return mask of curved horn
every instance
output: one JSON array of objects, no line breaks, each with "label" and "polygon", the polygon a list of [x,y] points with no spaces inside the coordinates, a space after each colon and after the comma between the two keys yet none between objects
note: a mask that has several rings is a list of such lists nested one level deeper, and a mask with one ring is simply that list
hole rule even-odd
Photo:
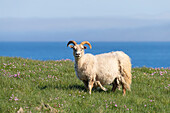
[{"label": "curved horn", "polygon": [[72,44],[76,45],[77,43],[74,41],[72,40],[67,43],[67,48],[68,46],[68,45],[72,43]]},{"label": "curved horn", "polygon": [[88,44],[91,50],[92,47],[91,44],[87,41],[83,41],[82,43],[81,41],[81,45]]}]

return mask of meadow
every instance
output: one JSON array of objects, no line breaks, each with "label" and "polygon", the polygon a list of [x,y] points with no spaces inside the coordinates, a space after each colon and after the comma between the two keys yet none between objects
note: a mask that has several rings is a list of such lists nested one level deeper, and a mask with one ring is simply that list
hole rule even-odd
[{"label": "meadow", "polygon": [[91,96],[85,89],[83,83],[76,77],[74,69],[74,62],[70,60],[46,61],[41,61],[21,58],[11,57],[0,57],[0,112],[5,113],[9,112],[11,113],[21,111],[33,113],[38,112],[67,112],[88,113],[92,112],[96,113],[111,112],[127,112],[142,113],[147,112],[166,113],[170,111],[170,77],[169,79],[170,72],[170,68],[148,68],[144,67],[138,68],[133,68],[132,71],[133,78],[132,80],[131,91],[127,91],[126,96],[123,97],[122,90],[117,90],[113,93],[111,90],[112,86],[109,85],[105,86],[109,91],[105,92],[99,89],[93,89]]}]

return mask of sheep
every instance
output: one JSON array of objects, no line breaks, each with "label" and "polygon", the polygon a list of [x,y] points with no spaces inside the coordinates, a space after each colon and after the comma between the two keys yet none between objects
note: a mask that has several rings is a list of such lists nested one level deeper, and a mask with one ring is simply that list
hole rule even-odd
[{"label": "sheep", "polygon": [[[75,63],[74,66],[76,74],[77,77],[83,82],[86,89],[89,90],[89,94],[91,94],[91,91],[93,87],[97,87],[99,86],[102,90],[106,91],[107,90],[103,85],[111,84],[113,85],[112,89],[113,93],[120,84],[121,84],[123,89],[123,95],[125,95],[127,89],[130,90],[131,80],[131,62],[129,56],[127,55],[123,52],[119,51],[106,53],[102,54],[95,55],[89,54],[85,54],[83,50],[88,48],[83,44],[88,44],[91,50],[92,46],[91,45],[88,41],[84,41],[79,44],[78,44],[74,41],[69,41],[67,44],[67,48],[68,46],[73,49],[73,55],[75,59]],[[69,45],[72,44],[74,45]]]}]

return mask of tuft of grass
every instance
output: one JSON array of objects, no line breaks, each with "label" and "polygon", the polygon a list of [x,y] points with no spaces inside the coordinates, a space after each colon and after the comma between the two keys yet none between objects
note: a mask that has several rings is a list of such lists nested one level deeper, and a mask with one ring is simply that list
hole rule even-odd
[{"label": "tuft of grass", "polygon": [[162,112],[169,112],[170,100],[169,96],[170,84],[170,79],[169,77],[170,73],[170,69],[160,68],[148,68],[144,67],[140,68],[133,68],[132,71],[133,78],[131,88],[131,93],[129,90],[125,96],[122,95],[122,91],[117,90],[113,93],[111,90],[111,86],[104,86],[109,89],[107,92],[101,90],[93,89],[91,96],[85,89],[82,82],[76,77],[74,69],[74,64],[71,60],[51,61],[41,61],[28,59],[8,57],[0,57],[0,112],[17,112],[22,108],[24,112],[92,112],[96,113],[109,112]]}]

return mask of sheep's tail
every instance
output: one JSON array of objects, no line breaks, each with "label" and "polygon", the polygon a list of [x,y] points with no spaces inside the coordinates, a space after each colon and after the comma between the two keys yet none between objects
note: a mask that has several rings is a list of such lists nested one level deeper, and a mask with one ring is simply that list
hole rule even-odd
[{"label": "sheep's tail", "polygon": [[131,69],[132,65],[131,67],[131,62],[129,56],[122,52],[120,52],[124,54],[118,54],[119,69],[121,74],[121,80],[122,84],[126,89],[131,90],[130,86],[132,82],[132,78]]}]

